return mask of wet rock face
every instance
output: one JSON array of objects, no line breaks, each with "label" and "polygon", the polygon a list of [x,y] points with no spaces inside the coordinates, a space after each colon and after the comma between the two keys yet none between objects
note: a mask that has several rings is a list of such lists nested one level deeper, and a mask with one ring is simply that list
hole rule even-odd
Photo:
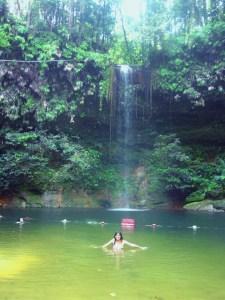
[{"label": "wet rock face", "polygon": [[7,63],[5,64],[1,64],[0,67],[0,77],[1,93],[2,91],[2,86],[6,89],[13,87],[17,92],[19,94],[23,95],[23,93],[30,92],[36,92],[41,93],[37,89],[33,90],[32,88],[33,84],[36,88],[39,83],[39,88],[43,82],[44,81],[40,79],[38,70],[36,65],[30,64],[19,64]]},{"label": "wet rock face", "polygon": [[184,206],[185,209],[194,210],[204,211],[213,212],[225,212],[225,200],[206,200],[198,202],[193,202]]},{"label": "wet rock face", "polygon": [[26,113],[30,113],[28,107],[23,113],[22,105],[26,105],[26,104],[30,96],[37,100],[41,98],[40,88],[44,81],[39,77],[39,73],[35,65],[27,65],[10,63],[0,64],[0,89],[1,109],[4,113],[5,119],[13,121],[21,117]]},{"label": "wet rock face", "polygon": [[0,64],[0,79],[1,81],[3,77],[7,74],[8,70],[7,66],[5,65],[7,64]]},{"label": "wet rock face", "polygon": [[11,196],[1,195],[0,198],[0,207],[4,208],[8,206],[10,202],[11,204],[12,201],[12,197]]},{"label": "wet rock face", "polygon": [[[56,101],[58,99],[66,103],[70,103],[72,99],[82,99],[82,101],[77,101],[76,105],[79,105],[95,112],[98,107],[97,98],[98,100],[99,87],[99,83],[102,78],[102,73],[100,68],[90,60],[79,64],[78,63],[74,63],[59,65],[57,62],[51,63],[44,67],[40,64],[34,63],[8,62],[0,64],[0,90],[1,108],[7,118],[14,120],[22,116],[24,112],[22,106],[23,104],[26,108],[26,113],[31,113],[34,109],[39,110],[41,106],[45,109],[52,100]],[[37,106],[29,108],[28,100],[32,98]],[[78,84],[82,82],[82,86]]]}]

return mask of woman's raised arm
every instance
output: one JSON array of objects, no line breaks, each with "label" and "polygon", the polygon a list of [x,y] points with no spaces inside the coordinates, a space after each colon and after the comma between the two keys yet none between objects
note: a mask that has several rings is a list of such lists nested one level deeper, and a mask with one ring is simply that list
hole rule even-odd
[{"label": "woman's raised arm", "polygon": [[113,238],[111,241],[110,239],[110,241],[103,245],[102,244],[102,248],[106,248],[107,247],[111,244],[113,244],[114,240]]},{"label": "woman's raised arm", "polygon": [[143,247],[133,243],[127,242],[129,241],[124,240],[124,244],[125,244],[132,247],[138,248],[143,250],[147,249],[147,247]]}]

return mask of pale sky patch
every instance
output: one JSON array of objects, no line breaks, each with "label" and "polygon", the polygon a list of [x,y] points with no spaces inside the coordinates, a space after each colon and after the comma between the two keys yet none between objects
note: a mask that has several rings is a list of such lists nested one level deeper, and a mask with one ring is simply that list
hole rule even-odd
[{"label": "pale sky patch", "polygon": [[124,0],[122,1],[122,5],[121,7],[123,15],[131,18],[135,20],[133,21],[137,21],[141,16],[144,13],[145,9],[145,1],[143,0]]}]

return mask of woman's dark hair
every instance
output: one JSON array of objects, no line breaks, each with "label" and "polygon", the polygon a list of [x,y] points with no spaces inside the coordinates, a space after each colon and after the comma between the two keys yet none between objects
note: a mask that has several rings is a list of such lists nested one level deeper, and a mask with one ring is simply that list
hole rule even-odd
[{"label": "woman's dark hair", "polygon": [[117,235],[118,233],[120,236],[120,240],[122,241],[123,240],[123,236],[121,232],[115,232],[114,237],[113,235],[115,241],[116,234]]}]

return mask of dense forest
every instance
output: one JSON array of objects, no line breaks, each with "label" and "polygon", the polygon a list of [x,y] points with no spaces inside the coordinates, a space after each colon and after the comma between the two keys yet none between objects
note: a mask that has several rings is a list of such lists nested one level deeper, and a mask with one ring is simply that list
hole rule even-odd
[{"label": "dense forest", "polygon": [[223,207],[225,197],[225,0],[176,0],[168,2],[163,0],[142,0],[146,7],[140,19],[134,22],[122,12],[120,0],[46,0],[14,1],[0,0],[0,181],[1,205],[42,205],[41,199],[50,197],[50,192],[55,195],[56,202],[52,205],[65,206],[77,205],[90,207],[99,206],[107,207],[113,206],[122,188],[123,180],[116,151],[118,142],[110,134],[110,96],[113,66],[126,64],[148,70],[150,75],[147,85],[150,93],[147,98],[139,88],[138,94],[140,106],[136,120],[136,142],[132,146],[132,172],[127,180],[133,206],[166,206],[181,207],[188,203],[196,202],[213,203],[214,208]]}]

